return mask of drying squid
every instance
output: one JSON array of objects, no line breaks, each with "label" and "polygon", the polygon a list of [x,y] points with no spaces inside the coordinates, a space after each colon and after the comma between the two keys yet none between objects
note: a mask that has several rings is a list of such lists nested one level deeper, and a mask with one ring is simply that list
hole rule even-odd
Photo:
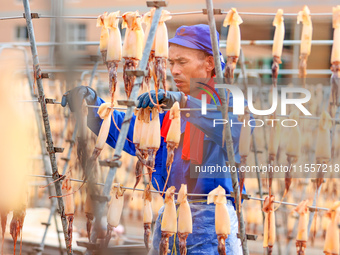
[{"label": "drying squid", "polygon": [[301,21],[303,25],[301,37],[300,54],[299,72],[299,76],[302,78],[306,78],[306,74],[307,60],[309,55],[310,55],[311,50],[312,30],[313,32],[311,17],[309,8],[306,6],[304,6],[303,10],[298,13],[297,19],[297,23],[298,25]]},{"label": "drying squid", "polygon": [[[330,115],[325,111],[324,111],[321,116],[319,121],[318,130],[316,141],[316,146],[315,155],[317,164],[327,164],[329,161],[331,157],[331,143],[330,130],[332,126],[332,121]],[[316,184],[317,190],[318,190],[323,182],[324,178],[324,172],[320,170],[317,174],[317,179]]]},{"label": "drying squid", "polygon": [[271,255],[273,250],[273,246],[275,242],[276,237],[275,222],[275,216],[273,200],[275,199],[273,195],[269,196],[266,197],[264,202],[263,205],[263,209],[262,209],[265,214],[264,231],[263,247],[267,249],[268,251],[268,255]]},{"label": "drying squid", "polygon": [[324,254],[327,255],[339,255],[339,228],[338,226],[340,218],[340,202],[338,201],[339,202],[335,202],[327,213],[327,215],[330,219],[330,221],[327,228],[324,246]]},{"label": "drying squid", "polygon": [[[269,164],[273,166],[274,164],[280,142],[281,126],[279,122],[278,121],[274,121],[275,117],[275,113],[274,116],[271,116],[271,122],[269,140],[268,148],[269,158]],[[272,186],[273,172],[271,171],[270,170],[268,174],[269,176],[269,195],[271,195],[272,190]]]},{"label": "drying squid", "polygon": [[179,241],[180,255],[187,255],[186,240],[188,236],[188,235],[192,233],[192,217],[191,210],[189,204],[187,200],[187,185],[185,184],[181,184],[181,187],[178,194],[177,202],[179,203],[178,216],[178,234]]},{"label": "drying squid", "polygon": [[167,149],[168,153],[167,160],[166,164],[167,168],[172,164],[174,156],[174,150],[178,147],[180,140],[181,131],[180,118],[180,110],[179,103],[175,102],[171,108],[170,110],[170,114],[169,119],[171,119],[171,122],[170,127],[168,131],[166,139],[167,145]]},{"label": "drying squid", "polygon": [[[240,160],[241,166],[246,166],[247,157],[249,153],[250,149],[251,133],[251,128],[249,124],[250,116],[248,109],[248,107],[246,107],[245,112],[245,114],[238,117],[238,121],[243,123],[240,134],[239,143],[239,153],[241,157],[241,162]],[[239,182],[240,190],[240,194],[242,194],[245,178],[245,171],[240,171],[239,174],[240,184]],[[241,200],[239,204],[240,206],[241,204]]]},{"label": "drying squid", "polygon": [[125,60],[123,71],[123,76],[125,89],[128,99],[130,96],[135,79],[135,76],[128,76],[126,73],[127,70],[135,70],[142,56],[144,37],[144,32],[141,25],[141,19],[139,15],[138,11],[134,12],[127,12],[122,15],[123,21],[122,28],[127,28],[126,30],[124,42],[122,52],[122,56]]},{"label": "drying squid", "polygon": [[103,121],[97,138],[94,150],[91,157],[94,162],[99,156],[106,142],[109,133],[111,122],[111,116],[114,110],[111,106],[112,106],[111,103],[104,103],[102,104],[101,104],[97,112],[99,116]]},{"label": "drying squid", "polygon": [[164,203],[165,203],[163,215],[161,225],[161,238],[159,246],[159,254],[161,255],[165,255],[168,253],[169,243],[169,238],[177,232],[177,219],[176,208],[174,200],[174,194],[176,189],[174,186],[170,186],[172,187],[168,188],[165,194],[165,198]]},{"label": "drying squid", "polygon": [[[22,230],[24,221],[26,214],[27,205],[28,199],[27,201],[27,196],[24,195],[21,200],[22,200],[18,206],[13,212],[13,217],[10,224],[10,233],[13,239],[14,245],[14,255],[16,251],[16,245],[18,236],[20,236],[21,234],[21,239],[22,241]],[[20,255],[21,253],[21,245],[20,247]]]},{"label": "drying squid", "polygon": [[158,105],[158,91],[160,87],[160,86],[161,81],[166,94],[166,63],[168,56],[168,33],[167,28],[165,22],[166,21],[171,19],[170,12],[166,11],[167,10],[162,10],[162,12],[160,20],[156,31],[155,40],[155,73],[156,77],[155,82],[155,88],[157,103]]},{"label": "drying squid", "polygon": [[[147,88],[149,89],[150,85],[150,81],[153,76],[155,81],[156,80],[155,73],[155,65],[154,67],[155,61],[155,41],[154,39],[153,43],[149,57],[148,63],[146,69],[146,74],[144,78],[144,84],[145,82]],[[152,8],[150,11],[144,14],[142,19],[142,23],[146,24],[145,34],[144,41],[144,49],[145,47],[151,26],[151,22],[155,11],[155,8]]]},{"label": "drying squid", "polygon": [[334,30],[333,37],[333,45],[331,55],[331,65],[332,63],[331,69],[332,73],[331,82],[331,98],[330,102],[334,103],[332,108],[336,108],[339,104],[339,83],[340,61],[340,45],[339,47],[340,41],[340,5],[339,5],[335,7],[333,7],[333,26]]},{"label": "drying squid", "polygon": [[239,25],[244,22],[243,21],[235,8],[232,8],[228,13],[223,23],[223,26],[226,27],[229,25],[229,30],[227,38],[226,48],[227,62],[225,72],[225,76],[228,80],[228,83],[232,83],[232,81],[234,77],[234,72],[239,57],[241,45],[241,37]]},{"label": "drying squid", "polygon": [[108,30],[105,26],[104,23],[104,21],[107,15],[107,12],[105,12],[101,15],[99,17],[98,15],[96,27],[101,27],[100,44],[100,52],[101,52],[104,64],[108,64],[106,62],[107,53],[108,37],[109,37]]},{"label": "drying squid", "polygon": [[296,242],[297,255],[304,255],[308,238],[308,210],[307,203],[308,205],[308,200],[303,200],[295,209],[295,211],[299,214],[298,231],[297,235]]},{"label": "drying squid", "polygon": [[108,221],[107,229],[107,233],[105,239],[105,247],[107,247],[112,235],[113,228],[118,226],[119,224],[122,213],[124,201],[124,191],[120,185],[118,184],[113,184],[113,188],[112,189],[113,191],[111,200],[109,208],[107,214],[107,223]]},{"label": "drying squid", "polygon": [[218,187],[211,191],[208,195],[207,203],[209,204],[213,202],[215,203],[215,228],[218,240],[218,252],[220,255],[224,255],[226,254],[225,243],[225,239],[227,239],[231,232],[230,227],[230,218],[228,210],[226,204],[227,202],[225,194],[225,190],[219,185]]},{"label": "drying squid", "polygon": [[272,71],[272,75],[273,83],[274,87],[277,87],[277,80],[279,68],[279,64],[281,64],[281,58],[283,47],[283,43],[285,32],[284,20],[283,15],[283,10],[279,8],[273,22],[273,26],[275,26],[275,30],[274,37],[272,52],[273,58]]},{"label": "drying squid", "polygon": [[62,194],[64,199],[64,203],[65,215],[67,217],[68,225],[69,246],[68,249],[71,250],[72,246],[72,242],[73,224],[75,208],[73,193],[73,191],[69,174],[67,174],[62,183]]},{"label": "drying squid", "polygon": [[[291,184],[292,179],[291,172],[292,165],[296,164],[301,153],[302,141],[301,137],[301,133],[299,125],[297,125],[289,128],[289,131],[286,148],[286,152],[288,164],[288,169],[289,169],[285,174],[285,191],[282,200],[284,199],[288,192]],[[295,120],[297,124],[299,121],[299,110],[295,110],[290,114],[289,119]]]},{"label": "drying squid", "polygon": [[149,124],[149,128],[147,138],[147,146],[146,144],[148,155],[147,164],[148,168],[149,178],[150,182],[152,179],[152,172],[154,168],[155,164],[155,157],[158,150],[160,146],[160,127],[159,112],[158,110],[155,106],[151,111],[151,116],[152,114],[151,120]]},{"label": "drying squid", "polygon": [[122,56],[122,47],[121,34],[118,25],[119,21],[118,17],[121,11],[117,11],[109,14],[105,19],[104,23],[106,28],[109,29],[109,36],[107,48],[107,59],[106,57],[108,72],[109,70],[109,87],[111,99],[111,104],[113,107],[114,95],[117,84],[117,74],[118,64],[121,60]]},{"label": "drying squid", "polygon": [[151,227],[153,216],[151,202],[152,202],[152,198],[150,189],[150,185],[148,184],[145,189],[143,194],[144,204],[143,223],[144,221],[144,242],[147,249],[147,250],[151,249],[149,247],[151,232]]}]

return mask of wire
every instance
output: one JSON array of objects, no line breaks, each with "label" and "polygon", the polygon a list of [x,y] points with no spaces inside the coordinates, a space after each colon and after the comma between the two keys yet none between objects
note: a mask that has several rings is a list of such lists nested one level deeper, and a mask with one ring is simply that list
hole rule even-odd
[{"label": "wire", "polygon": [[[187,196],[190,197],[206,197],[210,194],[203,194],[187,193]],[[131,187],[120,186],[119,184],[116,184],[115,187],[120,187],[124,189],[131,190],[141,191],[144,192],[144,190],[142,189],[135,188],[135,189]],[[286,202],[277,201],[273,201],[273,203],[288,205],[297,207],[298,205],[299,204]],[[309,209],[314,210],[318,210],[329,211],[330,209],[328,208],[312,206],[308,206]],[[52,178],[52,176],[42,175],[29,175],[27,176],[33,177],[48,178]],[[249,196],[248,198],[252,200],[259,201],[265,201],[265,199],[261,198],[253,197]],[[76,182],[83,183],[83,180],[75,179],[70,178],[71,181]],[[159,194],[164,193],[161,191],[153,190],[149,190],[153,193],[157,193]],[[100,186],[104,186],[104,184],[102,183],[95,183],[95,184]],[[226,197],[232,197],[231,194],[225,194]],[[178,196],[178,193],[174,193],[174,194]]]}]

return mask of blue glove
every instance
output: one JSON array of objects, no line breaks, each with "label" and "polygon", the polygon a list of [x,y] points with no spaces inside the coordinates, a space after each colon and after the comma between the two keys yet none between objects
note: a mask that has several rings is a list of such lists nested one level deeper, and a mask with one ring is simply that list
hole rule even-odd
[{"label": "blue glove", "polygon": [[[184,93],[183,92],[179,92],[167,91],[165,96],[165,91],[161,88],[158,92],[158,98],[159,104],[163,104],[165,105],[161,107],[167,109],[168,109],[172,107],[172,106],[175,102],[179,102],[181,108],[183,108],[184,107],[186,102]],[[144,108],[149,107],[153,108],[154,106],[150,99],[149,94],[150,93],[146,92],[142,94],[137,98],[138,102],[137,108]],[[157,103],[155,90],[150,91],[150,92],[153,102]]]},{"label": "blue glove", "polygon": [[89,105],[93,105],[96,101],[97,97],[97,95],[96,91],[89,87],[85,86],[80,86],[66,92],[63,96],[61,101],[61,105],[64,107],[68,104],[72,113],[81,109],[82,102],[84,98],[85,99],[87,104]]}]

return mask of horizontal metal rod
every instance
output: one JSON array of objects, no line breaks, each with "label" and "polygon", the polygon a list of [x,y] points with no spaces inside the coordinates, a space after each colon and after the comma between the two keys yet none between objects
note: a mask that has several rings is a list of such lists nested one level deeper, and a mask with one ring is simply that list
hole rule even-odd
[{"label": "horizontal metal rod", "polygon": [[[97,46],[99,45],[99,41],[70,41],[68,42],[37,42],[36,45],[42,47],[57,46],[66,45],[70,45],[75,46],[73,45],[90,46]],[[240,45],[264,45],[268,46],[273,45],[273,40],[242,40]],[[11,45],[14,46],[29,46],[29,42],[0,42],[0,46],[6,45],[5,46]],[[312,45],[333,45],[333,40],[312,40]],[[293,45],[299,45],[301,44],[301,40],[284,40],[282,44],[288,46]],[[226,46],[226,40],[221,40],[220,43],[220,48],[225,48]]]},{"label": "horizontal metal rod", "polygon": [[[274,203],[292,206],[298,206],[298,204],[294,203],[285,202],[277,201],[273,201]],[[209,195],[207,194],[202,194],[188,193],[187,196],[196,197],[206,197]],[[312,206],[309,206],[307,207],[313,210],[322,210],[327,211],[330,209],[328,208]],[[49,178],[53,179],[52,178],[52,176],[42,175],[27,175],[30,177]],[[134,190],[143,192],[145,190],[137,188],[135,189],[131,187],[129,187],[121,186],[121,188],[129,190]],[[248,198],[254,200],[259,201],[263,201],[266,199],[254,197],[249,196],[251,197]],[[84,182],[83,180],[75,179],[70,178],[71,181],[76,182],[82,183]],[[151,190],[149,190],[153,193],[163,193],[163,191]],[[104,184],[102,183],[95,183],[95,184],[100,186],[104,186]],[[227,194],[224,196],[228,197],[232,197],[231,194]],[[178,193],[174,193],[174,194],[178,196]],[[118,186],[119,185],[115,186],[118,187]]]},{"label": "horizontal metal rod", "polygon": [[[44,14],[39,14],[39,18],[53,18],[74,19],[97,19],[98,16],[86,16],[82,15],[78,16],[73,16],[67,15],[59,16]],[[276,14],[277,13],[272,13],[252,12],[239,12],[240,15],[244,15],[263,16],[275,16]],[[170,15],[175,16],[184,15],[203,14],[203,13],[202,9],[198,11],[190,11],[182,12],[170,13]],[[19,16],[0,17],[0,20],[19,19],[24,18],[22,15],[20,16]],[[328,13],[312,13],[309,15],[314,16],[331,16],[334,14],[330,12]],[[284,13],[283,16],[296,16],[299,14],[295,13]],[[221,13],[223,14],[227,14],[229,12],[227,11],[222,11]],[[122,16],[118,16],[119,19]],[[142,13],[141,16],[143,15]]]}]

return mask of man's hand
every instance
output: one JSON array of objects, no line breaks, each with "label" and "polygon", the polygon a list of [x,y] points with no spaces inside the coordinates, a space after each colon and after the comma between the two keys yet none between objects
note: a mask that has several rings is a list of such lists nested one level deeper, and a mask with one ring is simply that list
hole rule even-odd
[{"label": "man's hand", "polygon": [[[161,107],[167,109],[168,109],[172,107],[172,106],[175,102],[179,102],[181,108],[185,107],[186,101],[186,96],[181,92],[177,92],[167,91],[165,96],[165,93],[163,89],[158,90],[158,98],[159,104],[163,104],[165,105]],[[138,97],[139,102],[137,108],[144,108],[149,107],[153,108],[154,106],[150,99],[149,94],[148,92],[145,92]],[[156,94],[154,90],[150,91],[150,92],[153,103],[157,103],[156,96]]]},{"label": "man's hand", "polygon": [[96,101],[97,97],[97,95],[96,91],[89,87],[85,86],[79,86],[65,93],[62,98],[61,105],[64,107],[68,104],[72,112],[80,110],[81,108],[82,103],[83,99],[85,99],[87,104],[89,105],[93,105]]}]

